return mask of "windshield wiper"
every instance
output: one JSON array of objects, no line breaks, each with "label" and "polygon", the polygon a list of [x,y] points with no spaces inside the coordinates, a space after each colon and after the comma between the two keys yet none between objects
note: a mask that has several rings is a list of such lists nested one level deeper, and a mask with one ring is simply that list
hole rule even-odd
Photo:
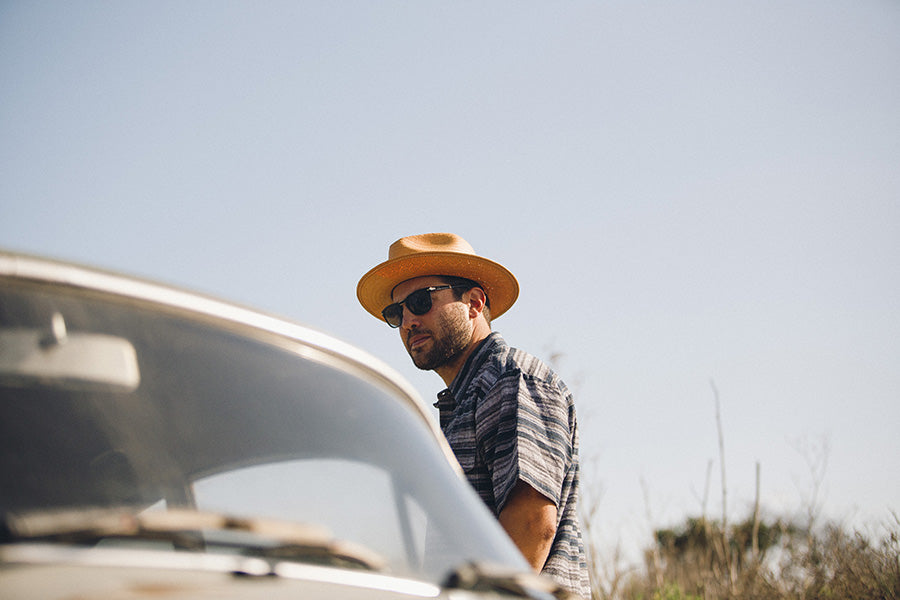
[{"label": "windshield wiper", "polygon": [[454,569],[447,577],[443,586],[449,588],[488,592],[499,592],[526,598],[554,600],[574,600],[581,598],[561,587],[558,583],[546,576],[531,572],[479,562],[471,562]]},{"label": "windshield wiper", "polygon": [[308,562],[381,571],[387,563],[379,554],[359,544],[335,539],[326,527],[280,520],[238,517],[231,515],[185,509],[152,510],[141,513],[126,508],[43,511],[4,515],[2,537],[9,541],[49,541],[78,544],[92,543],[111,538],[167,541],[181,549],[202,550],[208,547],[233,548],[247,555],[275,559]]}]

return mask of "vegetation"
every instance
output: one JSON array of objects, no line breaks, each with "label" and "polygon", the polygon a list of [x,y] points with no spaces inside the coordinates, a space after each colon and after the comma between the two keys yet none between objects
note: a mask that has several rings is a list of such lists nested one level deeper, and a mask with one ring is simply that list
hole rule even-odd
[{"label": "vegetation", "polygon": [[848,598],[864,600],[900,599],[900,523],[895,516],[895,522],[883,538],[875,542],[858,533],[850,534],[831,524],[816,532],[777,520],[768,523],[756,522],[752,518],[722,530],[721,523],[700,518],[689,518],[678,528],[656,530],[655,539],[645,553],[644,568],[638,573],[619,578],[615,590],[608,585],[611,581],[595,581],[594,598],[618,598],[634,600],[779,599],[828,600]]},{"label": "vegetation", "polygon": [[722,515],[720,520],[708,519],[706,509],[712,460],[707,469],[707,494],[703,497],[702,517],[689,517],[677,527],[655,530],[643,554],[643,566],[632,567],[625,566],[618,554],[605,561],[599,560],[597,534],[592,526],[600,509],[596,494],[590,494],[582,519],[590,556],[593,600],[900,600],[900,517],[894,513],[880,535],[874,536],[849,531],[833,523],[819,524],[821,505],[820,489],[825,476],[828,454],[828,440],[796,447],[806,461],[811,477],[810,488],[803,502],[802,524],[795,519],[761,518],[758,464],[756,502],[750,515],[744,520],[733,524],[728,521],[724,442],[718,391],[713,384],[722,486],[721,493]]}]

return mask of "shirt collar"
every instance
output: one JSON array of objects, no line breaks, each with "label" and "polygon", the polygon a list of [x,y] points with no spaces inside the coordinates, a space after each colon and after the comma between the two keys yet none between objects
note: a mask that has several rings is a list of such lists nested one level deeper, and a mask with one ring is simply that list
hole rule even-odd
[{"label": "shirt collar", "polygon": [[503,339],[498,332],[491,332],[475,349],[467,359],[462,368],[447,388],[438,393],[438,400],[434,405],[437,409],[452,410],[456,407],[456,396],[466,389],[472,378],[490,354],[494,347],[503,343]]}]

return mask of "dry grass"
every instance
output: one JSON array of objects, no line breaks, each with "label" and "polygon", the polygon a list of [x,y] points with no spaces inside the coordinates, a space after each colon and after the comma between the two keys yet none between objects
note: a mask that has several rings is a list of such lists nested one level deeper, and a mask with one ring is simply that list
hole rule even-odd
[{"label": "dry grass", "polygon": [[[850,533],[833,525],[827,525],[814,532],[780,521],[762,523],[752,519],[732,526],[724,533],[720,524],[703,519],[688,519],[680,528],[657,530],[654,542],[645,552],[645,564],[640,573],[633,573],[608,593],[599,588],[595,590],[595,599],[660,600],[757,600],[768,599],[826,600],[843,599],[874,600],[900,600],[900,520],[895,516],[883,537],[875,541],[858,533]],[[755,545],[752,537],[754,531],[757,536]]]}]

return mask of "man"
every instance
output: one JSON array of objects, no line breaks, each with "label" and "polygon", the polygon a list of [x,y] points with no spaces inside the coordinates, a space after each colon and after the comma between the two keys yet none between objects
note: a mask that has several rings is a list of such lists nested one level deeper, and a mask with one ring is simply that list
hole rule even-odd
[{"label": "man", "polygon": [[506,312],[518,298],[518,282],[506,267],[477,255],[466,241],[454,234],[434,233],[404,237],[390,246],[388,260],[374,267],[360,279],[357,289],[358,300],[369,313],[395,327],[416,367],[436,372],[448,387],[437,396],[441,427],[469,481],[535,570],[550,576],[567,589],[586,598],[590,596],[586,562],[577,516],[578,472],[578,438],[573,401],[565,385],[552,370],[536,358],[509,346],[491,327],[491,321]]}]

